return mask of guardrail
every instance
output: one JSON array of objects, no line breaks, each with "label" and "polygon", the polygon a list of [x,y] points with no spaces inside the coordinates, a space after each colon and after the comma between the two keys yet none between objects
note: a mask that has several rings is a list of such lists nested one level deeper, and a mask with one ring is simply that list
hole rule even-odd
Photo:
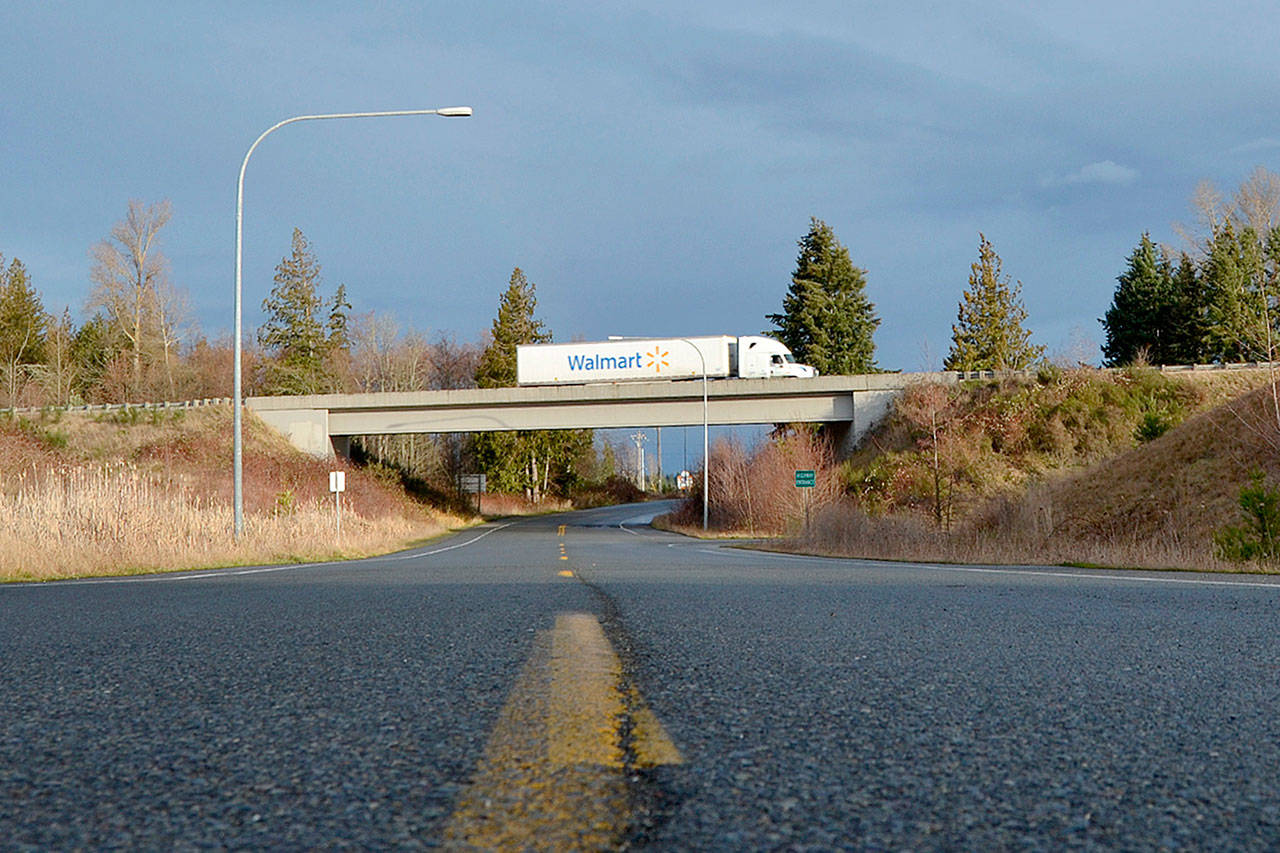
[{"label": "guardrail", "polygon": [[175,402],[124,403],[89,404],[58,406],[33,406],[0,409],[0,414],[39,414],[52,411],[73,412],[105,412],[138,410],[151,411],[179,410],[231,404],[234,398],[228,397],[221,397]]},{"label": "guardrail", "polygon": [[[1227,370],[1250,370],[1274,368],[1280,368],[1280,362],[1245,362],[1239,363],[1198,364],[1180,365],[1151,365],[1150,369],[1166,372],[1211,372]],[[1018,370],[999,370],[945,371],[941,373],[954,375],[958,381],[1015,377],[1032,377],[1037,375],[1039,368],[1029,368]],[[1131,369],[1130,367],[1095,367],[1084,365],[1089,369],[1105,372],[1120,372]],[[1077,368],[1060,368],[1066,370]]]}]

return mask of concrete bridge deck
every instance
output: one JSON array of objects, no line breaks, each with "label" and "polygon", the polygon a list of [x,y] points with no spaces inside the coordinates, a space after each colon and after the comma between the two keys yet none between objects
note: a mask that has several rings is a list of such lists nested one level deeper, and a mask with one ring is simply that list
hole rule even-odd
[{"label": "concrete bridge deck", "polygon": [[[295,446],[319,456],[345,450],[345,439],[357,435],[589,428],[624,428],[702,425],[702,380],[688,380],[433,391],[248,398],[245,403],[259,417],[288,436]],[[922,374],[889,373],[807,379],[720,379],[707,382],[708,422],[714,425],[821,423],[838,425],[844,444],[854,442],[887,411],[892,399],[910,383],[930,378],[955,381],[956,373]]]}]

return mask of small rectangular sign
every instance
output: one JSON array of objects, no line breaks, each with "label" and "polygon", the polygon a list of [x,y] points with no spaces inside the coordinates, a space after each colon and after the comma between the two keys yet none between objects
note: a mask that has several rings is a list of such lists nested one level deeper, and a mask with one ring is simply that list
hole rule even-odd
[{"label": "small rectangular sign", "polygon": [[485,474],[471,474],[467,475],[462,475],[459,479],[460,492],[467,493],[480,494],[485,492],[487,483]]},{"label": "small rectangular sign", "polygon": [[329,490],[332,492],[341,492],[345,491],[345,472],[341,471],[333,471],[329,473]]},{"label": "small rectangular sign", "polygon": [[816,472],[813,470],[795,470],[795,487],[800,488],[812,488],[816,486]]}]

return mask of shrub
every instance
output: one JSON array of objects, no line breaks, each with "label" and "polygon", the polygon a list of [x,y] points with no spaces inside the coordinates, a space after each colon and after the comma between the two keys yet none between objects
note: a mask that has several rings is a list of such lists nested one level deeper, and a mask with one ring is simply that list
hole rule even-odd
[{"label": "shrub", "polygon": [[51,449],[65,449],[69,443],[69,434],[64,430],[47,428],[39,430],[38,436],[45,445]]},{"label": "shrub", "polygon": [[1270,560],[1280,555],[1280,488],[1267,484],[1262,471],[1255,471],[1251,476],[1251,482],[1240,491],[1239,504],[1246,516],[1246,522],[1241,525],[1228,525],[1214,534],[1214,543],[1220,557],[1233,562],[1242,562],[1252,560]]},{"label": "shrub", "polygon": [[600,484],[580,487],[575,491],[572,502],[575,509],[639,502],[645,500],[646,496],[629,478],[613,475]]},{"label": "shrub", "polygon": [[[823,438],[807,428],[801,427],[781,432],[749,453],[736,439],[718,440],[710,447],[709,496],[710,522],[717,529],[754,535],[776,535],[799,527],[805,518],[806,507],[812,510],[836,499],[841,489],[831,449]],[[694,487],[674,517],[676,524],[700,525],[702,512],[701,477],[696,477]],[[815,470],[816,487],[802,489],[795,486],[796,470]]]},{"label": "shrub", "polygon": [[1142,419],[1135,431],[1135,438],[1138,442],[1143,443],[1153,440],[1161,436],[1176,424],[1172,418],[1162,411],[1148,409],[1144,414]]},{"label": "shrub", "polygon": [[279,517],[292,515],[296,510],[296,497],[292,489],[285,489],[275,495],[274,516]]},{"label": "shrub", "polygon": [[1043,362],[1038,366],[1037,373],[1037,382],[1041,385],[1054,385],[1061,381],[1063,373],[1062,369],[1058,366],[1049,362]]}]

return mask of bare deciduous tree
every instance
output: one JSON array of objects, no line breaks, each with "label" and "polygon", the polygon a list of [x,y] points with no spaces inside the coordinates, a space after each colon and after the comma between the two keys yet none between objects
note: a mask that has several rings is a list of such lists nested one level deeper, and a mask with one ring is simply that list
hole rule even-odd
[{"label": "bare deciduous tree", "polygon": [[60,406],[69,404],[80,371],[72,352],[75,332],[69,309],[65,309],[61,317],[50,322],[46,338],[46,359],[44,364],[37,366],[37,377],[43,388],[47,402]]},{"label": "bare deciduous tree", "polygon": [[[369,313],[353,318],[350,329],[351,351],[351,373],[359,390],[366,392],[438,390],[474,387],[474,375],[480,348],[473,344],[460,344],[452,337],[442,336],[432,344],[416,332],[404,332],[392,316]],[[455,484],[466,463],[466,440],[460,435],[409,435],[405,436],[370,436],[361,438],[360,445],[375,457],[422,478]]]},{"label": "bare deciduous tree", "polygon": [[1190,200],[1190,205],[1195,216],[1194,224],[1174,223],[1174,229],[1184,241],[1191,256],[1197,258],[1202,258],[1207,254],[1214,235],[1218,233],[1229,216],[1222,194],[1211,181],[1203,180],[1196,185]]},{"label": "bare deciduous tree", "polygon": [[914,385],[896,401],[897,411],[911,424],[923,433],[923,438],[918,444],[932,455],[930,467],[933,481],[933,514],[936,526],[950,528],[954,482],[944,499],[943,483],[954,478],[954,462],[947,457],[947,428],[955,392],[953,387],[932,382]]},{"label": "bare deciduous tree", "polygon": [[182,295],[169,279],[168,261],[158,247],[158,234],[173,215],[168,201],[148,205],[131,199],[125,219],[115,224],[109,238],[93,246],[91,276],[94,286],[88,302],[89,309],[102,308],[113,330],[125,342],[131,368],[130,391],[137,394],[143,390],[145,368],[156,362],[163,366],[168,390],[173,388],[172,359],[189,316]]},{"label": "bare deciduous tree", "polygon": [[1241,184],[1233,199],[1235,207],[1233,212],[1236,219],[1242,224],[1252,228],[1254,232],[1264,238],[1280,221],[1280,176],[1259,165]]}]

